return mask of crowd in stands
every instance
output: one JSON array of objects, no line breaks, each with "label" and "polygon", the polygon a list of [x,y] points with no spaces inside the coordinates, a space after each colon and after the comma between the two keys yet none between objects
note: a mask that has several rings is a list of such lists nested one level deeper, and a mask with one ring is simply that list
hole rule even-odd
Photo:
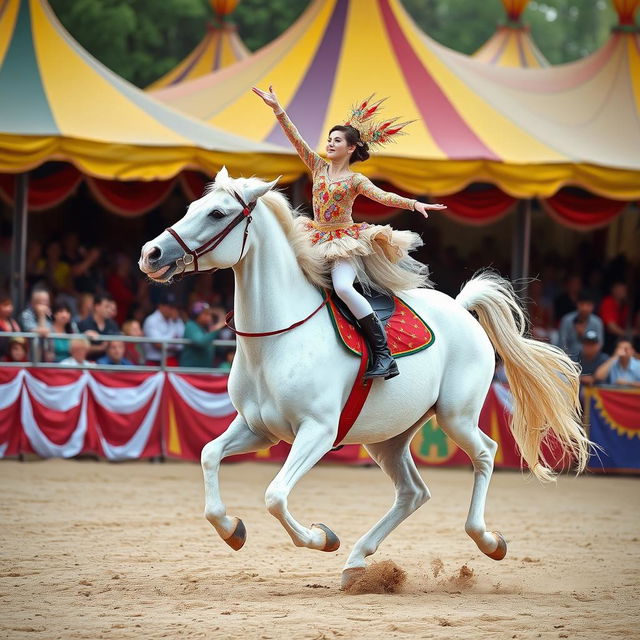
[{"label": "crowd in stands", "polygon": [[[170,338],[190,339],[189,345],[165,345],[166,364],[170,366],[230,368],[234,349],[214,347],[213,340],[234,338],[224,324],[227,309],[232,305],[232,280],[219,273],[214,280],[209,274],[186,278],[169,288],[152,284],[139,273],[133,259],[121,252],[107,257],[98,248],[83,248],[76,233],[70,232],[44,246],[35,240],[29,244],[27,255],[27,280],[30,298],[26,309],[14,310],[9,295],[0,295],[0,360],[24,363],[35,357],[40,361],[68,364],[135,365],[159,365],[162,358],[162,340]],[[572,264],[568,265],[552,255],[538,256],[533,252],[532,272],[540,275],[528,285],[527,295],[532,337],[558,345],[582,367],[582,384],[607,384],[640,386],[640,308],[636,286],[628,286],[640,280],[640,276],[622,255],[604,265],[595,264],[589,251],[578,251]],[[454,295],[463,281],[469,278],[475,261],[481,262],[481,255],[462,260],[452,247],[433,255],[434,279],[438,287]],[[3,338],[1,333],[19,330],[37,332],[42,339],[31,344],[24,338]],[[100,340],[101,336],[118,334],[149,338],[144,344],[111,340]],[[85,335],[71,340],[48,336],[63,333]],[[498,248],[488,248],[494,256]]]},{"label": "crowd in stands", "polygon": [[[213,341],[217,339],[233,339],[233,334],[224,326],[227,304],[233,292],[217,292],[212,285],[211,277],[196,276],[183,282],[191,282],[190,290],[184,286],[172,288],[156,285],[144,279],[129,256],[120,253],[109,259],[96,248],[88,249],[81,246],[76,233],[66,233],[60,241],[53,241],[44,247],[38,242],[30,242],[27,254],[27,280],[30,300],[24,309],[15,311],[9,294],[0,292],[0,360],[7,362],[26,362],[34,360],[69,365],[160,365],[162,357],[162,341],[171,338],[184,338],[192,341],[185,345],[167,344],[166,349],[166,365],[171,366],[230,369],[234,351],[228,347],[215,347]],[[118,340],[102,340],[100,336],[115,336],[119,335],[150,338],[143,343]],[[36,340],[20,337],[2,337],[2,333],[18,331],[35,332],[41,338]],[[54,337],[56,334],[75,334],[73,338]]]}]

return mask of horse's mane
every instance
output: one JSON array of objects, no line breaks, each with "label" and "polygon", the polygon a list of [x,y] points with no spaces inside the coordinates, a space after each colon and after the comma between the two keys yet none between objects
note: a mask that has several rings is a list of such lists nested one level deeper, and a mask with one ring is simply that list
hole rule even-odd
[{"label": "horse's mane", "polygon": [[[288,241],[303,272],[308,280],[313,284],[320,287],[330,287],[330,278],[325,261],[313,253],[310,244],[304,234],[294,223],[295,218],[301,215],[299,211],[293,209],[285,195],[278,191],[270,190],[259,199],[271,210],[283,230]],[[248,188],[264,185],[265,181],[255,177],[220,180],[219,176],[215,182],[208,185],[205,190],[205,194],[209,193],[219,187],[232,195],[236,189],[240,194]]]}]

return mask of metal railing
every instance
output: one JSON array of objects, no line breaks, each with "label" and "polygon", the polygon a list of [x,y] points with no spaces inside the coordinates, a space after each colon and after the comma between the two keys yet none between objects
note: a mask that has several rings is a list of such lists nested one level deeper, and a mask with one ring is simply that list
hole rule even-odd
[{"label": "metal railing", "polygon": [[[83,333],[48,333],[44,336],[37,332],[0,332],[0,338],[26,338],[29,342],[29,352],[31,360],[24,362],[0,362],[0,367],[32,367],[66,369],[86,369],[94,371],[137,371],[141,372],[176,371],[187,373],[211,373],[223,375],[228,374],[228,370],[212,367],[176,367],[167,365],[168,349],[169,345],[189,345],[195,343],[191,340],[182,338],[166,339],[144,336],[140,337],[121,335],[101,335],[97,338],[91,338]],[[40,357],[45,350],[44,346],[47,340],[64,339],[70,341],[76,339],[87,340],[89,344],[116,341],[143,344],[151,344],[160,345],[161,360],[159,365],[101,365],[63,364],[45,361]],[[219,347],[236,347],[236,340],[212,340],[213,345]]]}]

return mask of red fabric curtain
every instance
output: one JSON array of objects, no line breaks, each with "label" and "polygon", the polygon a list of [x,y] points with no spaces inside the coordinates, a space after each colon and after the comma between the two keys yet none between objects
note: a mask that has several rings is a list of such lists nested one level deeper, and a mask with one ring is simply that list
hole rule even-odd
[{"label": "red fabric curtain", "polygon": [[[52,208],[66,199],[76,190],[82,179],[82,174],[71,164],[55,162],[44,165],[29,173],[28,196],[28,206],[30,211],[41,211]],[[0,197],[9,204],[13,205],[15,194],[15,188],[16,174],[0,174]]]},{"label": "red fabric curtain", "polygon": [[125,182],[105,180],[86,176],[87,183],[93,195],[100,204],[113,213],[128,217],[134,217],[142,215],[159,205],[169,194],[175,183],[175,179],[164,181],[153,181],[149,182],[137,181]]},{"label": "red fabric curtain", "polygon": [[456,220],[466,224],[479,226],[490,224],[495,222],[511,211],[517,200],[513,197],[506,194],[493,185],[483,184],[474,184],[458,193],[450,195],[437,197],[436,200],[447,206],[443,213]]},{"label": "red fabric curtain", "polygon": [[565,187],[548,199],[541,200],[542,205],[552,218],[565,226],[578,230],[587,231],[608,225],[629,203],[610,199],[590,193],[576,187]]}]

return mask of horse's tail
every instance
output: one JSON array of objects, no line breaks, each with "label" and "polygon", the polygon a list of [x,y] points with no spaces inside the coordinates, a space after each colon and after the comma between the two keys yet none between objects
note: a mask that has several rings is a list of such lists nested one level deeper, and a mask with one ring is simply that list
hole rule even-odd
[{"label": "horse's tail", "polygon": [[475,274],[464,286],[456,299],[465,309],[475,312],[481,325],[486,332],[503,362],[514,401],[510,427],[522,456],[535,476],[542,481],[554,480],[555,476],[541,449],[542,443],[549,430],[554,433],[564,452],[574,458],[579,472],[584,470],[590,453],[591,444],[580,425],[579,368],[560,348],[525,337],[527,318],[519,304],[511,283],[489,270]]}]

